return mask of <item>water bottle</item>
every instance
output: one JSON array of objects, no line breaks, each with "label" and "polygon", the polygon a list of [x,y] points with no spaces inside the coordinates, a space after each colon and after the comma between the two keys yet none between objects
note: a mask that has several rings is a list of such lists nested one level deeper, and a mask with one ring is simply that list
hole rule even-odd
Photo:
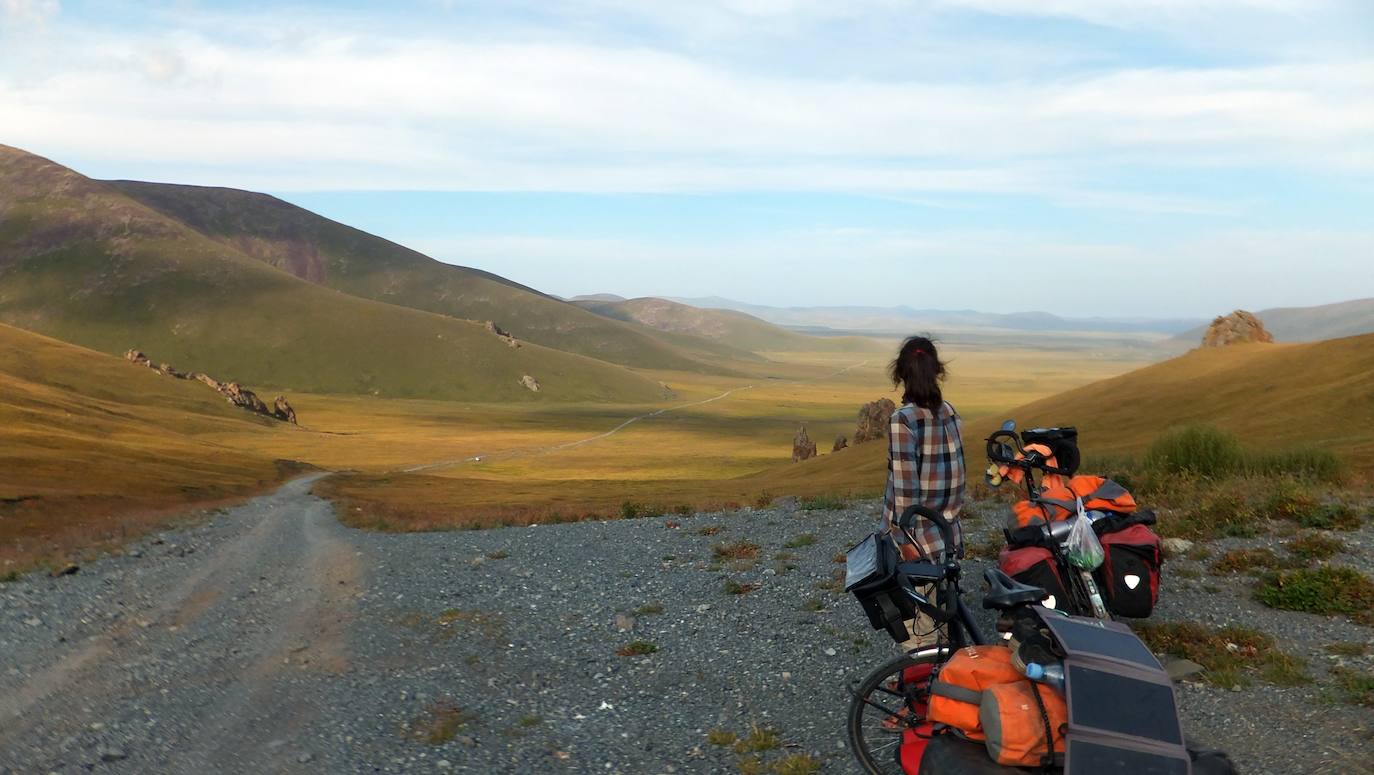
[{"label": "water bottle", "polygon": [[1064,683],[1065,679],[1062,665],[1058,664],[1043,665],[1033,662],[1026,665],[1025,674],[1030,680],[1045,684],[1063,693],[1064,689]]}]

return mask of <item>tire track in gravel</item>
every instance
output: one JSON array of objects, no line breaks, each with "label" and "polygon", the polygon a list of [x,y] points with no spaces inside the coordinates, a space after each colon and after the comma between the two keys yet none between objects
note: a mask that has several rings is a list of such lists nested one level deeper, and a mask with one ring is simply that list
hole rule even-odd
[{"label": "tire track in gravel", "polygon": [[[328,503],[309,494],[309,489],[324,473],[292,480],[275,492],[230,509],[221,519],[237,528],[236,534],[188,562],[159,564],[155,577],[136,580],[141,592],[153,591],[155,603],[127,615],[44,665],[29,665],[17,690],[0,692],[0,763],[31,737],[75,734],[92,723],[127,714],[128,707],[147,707],[176,724],[169,733],[184,744],[158,760],[160,770],[183,772],[283,772],[279,751],[267,743],[308,725],[322,705],[311,695],[306,675],[334,676],[349,670],[347,636],[365,567],[345,528],[338,524]],[[48,770],[53,762],[19,760],[20,771]],[[138,674],[134,665],[155,665],[154,679]],[[27,753],[30,757],[52,755],[50,746]]]}]

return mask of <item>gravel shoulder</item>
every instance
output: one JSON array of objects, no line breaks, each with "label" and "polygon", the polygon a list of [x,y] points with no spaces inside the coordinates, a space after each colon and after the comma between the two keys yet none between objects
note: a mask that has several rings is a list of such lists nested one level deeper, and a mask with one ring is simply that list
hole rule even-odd
[{"label": "gravel shoulder", "polygon": [[[712,729],[744,734],[757,725],[778,731],[783,748],[761,754],[767,762],[793,753],[811,755],[827,773],[854,771],[842,737],[847,685],[896,652],[834,583],[835,557],[873,527],[878,504],[859,501],[841,509],[807,511],[785,504],[739,512],[463,532],[394,535],[354,531],[337,524],[328,503],[310,495],[308,478],[187,527],[144,540],[65,577],[31,576],[0,586],[0,772],[586,772],[613,773],[738,772],[738,754],[707,741]],[[1159,618],[1245,624],[1267,630],[1309,661],[1316,683],[1287,690],[1257,682],[1238,692],[1190,682],[1179,690],[1187,728],[1194,737],[1229,750],[1245,772],[1360,772],[1374,757],[1370,712],[1332,701],[1326,644],[1370,641],[1370,630],[1336,618],[1270,611],[1249,600],[1247,582],[1172,574],[1168,564]],[[759,546],[753,560],[720,559],[712,546],[742,541]],[[1349,535],[1355,562],[1367,562],[1374,545],[1369,530]],[[1369,667],[1368,656],[1344,660]],[[984,564],[969,562],[972,580]]]}]

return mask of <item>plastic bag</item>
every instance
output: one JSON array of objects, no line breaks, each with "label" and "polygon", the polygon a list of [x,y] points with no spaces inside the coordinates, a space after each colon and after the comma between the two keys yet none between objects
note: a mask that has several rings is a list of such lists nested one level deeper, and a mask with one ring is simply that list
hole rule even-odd
[{"label": "plastic bag", "polygon": [[1087,571],[1094,571],[1104,562],[1105,554],[1088,517],[1085,513],[1081,498],[1077,502],[1078,513],[1070,530],[1066,543],[1068,562],[1075,567]]}]

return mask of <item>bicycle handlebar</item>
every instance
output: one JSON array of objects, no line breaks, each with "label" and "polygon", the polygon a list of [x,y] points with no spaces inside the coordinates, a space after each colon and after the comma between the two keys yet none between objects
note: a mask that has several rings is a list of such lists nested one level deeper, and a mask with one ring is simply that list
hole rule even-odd
[{"label": "bicycle handlebar", "polygon": [[920,516],[935,524],[940,533],[944,543],[946,556],[950,554],[954,543],[953,536],[953,527],[943,515],[923,505],[913,504],[905,509],[898,520],[898,527],[908,534],[914,524],[914,517]]}]

